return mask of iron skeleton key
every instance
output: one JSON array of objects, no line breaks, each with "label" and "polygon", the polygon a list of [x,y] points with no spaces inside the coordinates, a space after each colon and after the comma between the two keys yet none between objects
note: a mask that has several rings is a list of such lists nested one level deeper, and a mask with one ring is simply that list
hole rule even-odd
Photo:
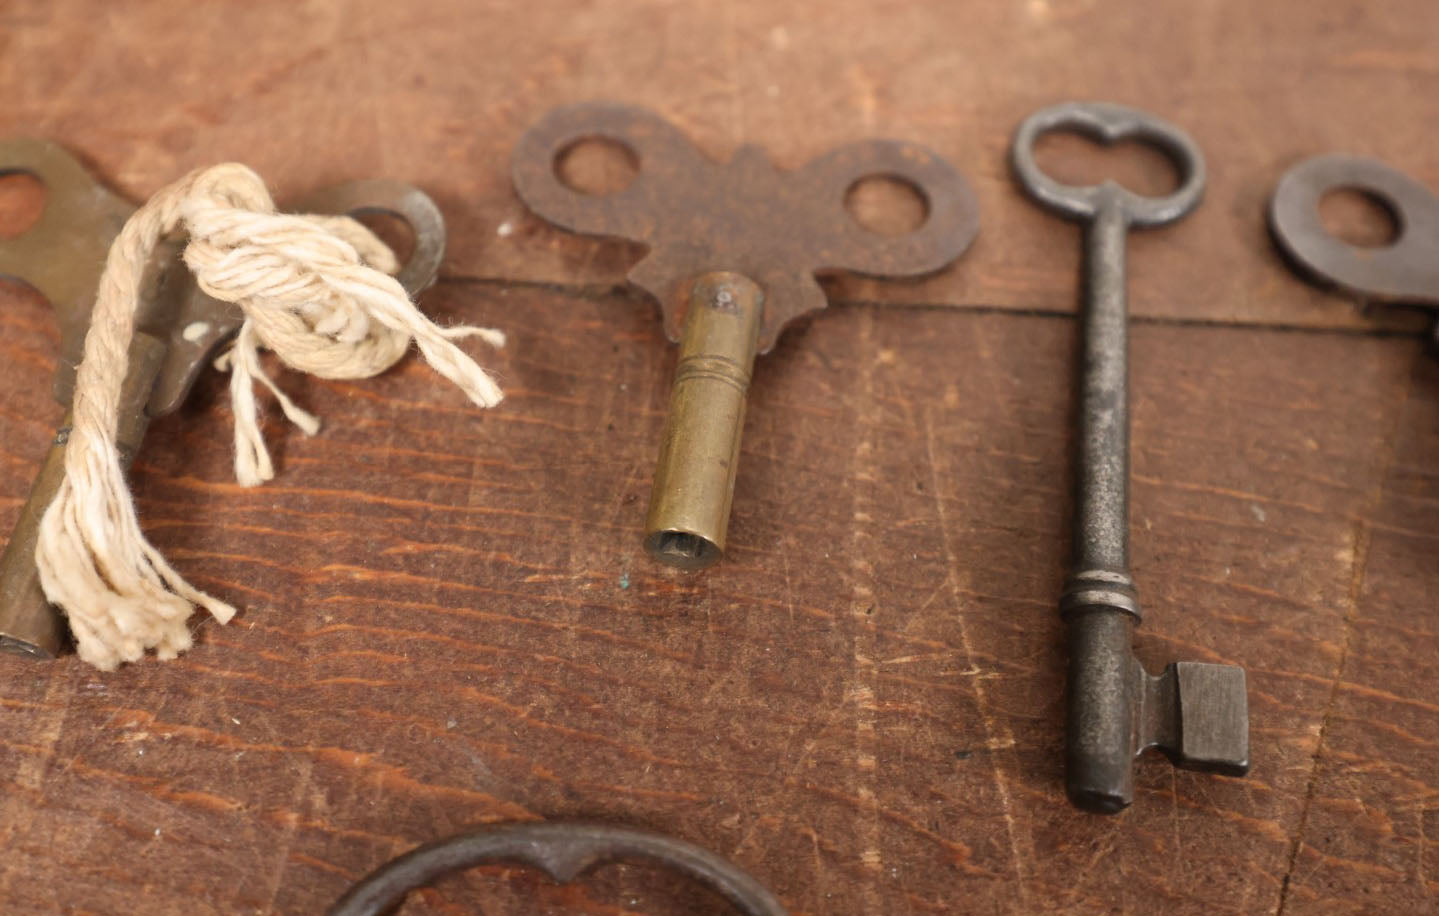
[{"label": "iron skeleton key", "polygon": [[[28,139],[0,140],[0,174],[27,173],[41,182],[46,191],[45,208],[34,225],[14,239],[0,240],[0,276],[22,280],[43,295],[56,309],[62,344],[53,390],[58,402],[69,405],[93,300],[109,247],[135,207],[95,181],[75,158],[53,142]],[[126,466],[132,461],[150,420],[176,411],[183,402],[202,368],[240,326],[239,311],[202,293],[179,258],[179,243],[170,243],[149,268],[129,356],[129,370],[121,393],[122,415],[116,441]],[[55,657],[67,641],[62,615],[45,601],[34,559],[40,521],[63,480],[63,458],[69,420],[67,412],[0,559],[0,649],[41,658]],[[420,190],[397,181],[373,180],[341,184],[302,200],[299,211],[335,214],[392,213],[408,222],[415,237],[414,251],[397,278],[412,296],[433,283],[446,244],[443,220],[432,200]]]},{"label": "iron skeleton key", "polygon": [[493,824],[420,846],[377,868],[352,886],[327,912],[327,916],[378,916],[396,911],[411,891],[427,886],[456,871],[494,864],[513,864],[539,869],[559,883],[568,883],[601,866],[627,860],[663,866],[711,888],[745,916],[785,916],[786,910],[776,896],[746,872],[709,850],[671,836],[643,830],[579,821],[553,821],[533,823]]},{"label": "iron skeleton key", "polygon": [[[1129,568],[1129,456],[1126,237],[1131,228],[1163,226],[1181,219],[1199,204],[1206,179],[1201,151],[1182,130],[1145,113],[1106,103],[1065,103],[1035,112],[1018,127],[1012,147],[1012,163],[1020,184],[1042,206],[1086,225],[1086,253],[1076,507],[1074,521],[1074,564],[1059,605],[1068,633],[1069,661],[1066,734],[1066,789],[1076,806],[1102,813],[1118,812],[1133,802],[1135,757],[1157,747],[1179,766],[1243,776],[1249,767],[1245,672],[1234,666],[1186,662],[1169,664],[1159,677],[1149,675],[1132,652],[1132,633],[1142,616]],[[1132,137],[1153,144],[1171,156],[1183,173],[1181,187],[1166,198],[1144,197],[1111,182],[1080,188],[1055,182],[1039,168],[1032,151],[1039,136],[1054,131],[1073,131],[1105,144]]]},{"label": "iron skeleton key", "polygon": [[[841,271],[888,277],[910,277],[935,272],[957,259],[977,232],[977,204],[966,182],[948,163],[922,146],[875,139],[839,148],[792,172],[780,173],[758,147],[743,146],[727,164],[710,161],[675,127],[648,110],[607,103],[589,103],[559,108],[546,115],[521,138],[512,156],[513,183],[522,201],[543,219],[574,232],[640,242],[649,249],[627,278],[660,302],[668,336],[681,346],[645,529],[645,549],[660,562],[690,570],[716,563],[724,552],[748,387],[755,355],[770,351],[786,323],[827,305],[815,275]],[[926,205],[925,223],[909,234],[886,237],[862,227],[845,209],[846,194],[863,179],[894,178],[915,191]],[[602,197],[567,188],[557,175],[557,164],[572,147],[587,139],[605,139],[626,148],[638,162],[638,174],[625,189]]]},{"label": "iron skeleton key", "polygon": [[[1271,233],[1291,262],[1311,276],[1366,300],[1421,307],[1437,313],[1432,336],[1439,345],[1439,197],[1418,182],[1378,160],[1340,153],[1312,157],[1287,171],[1276,188],[1269,211]],[[1393,217],[1399,234],[1389,244],[1372,248],[1353,245],[1328,233],[1319,215],[1319,203],[1328,192],[1338,190],[1358,190],[1380,201]]]}]

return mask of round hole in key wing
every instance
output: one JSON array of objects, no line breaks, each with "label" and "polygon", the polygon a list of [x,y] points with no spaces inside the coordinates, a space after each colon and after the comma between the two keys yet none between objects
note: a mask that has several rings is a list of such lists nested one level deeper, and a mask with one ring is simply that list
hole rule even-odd
[{"label": "round hole in key wing", "polygon": [[348,214],[367,228],[389,247],[401,266],[408,264],[416,246],[416,234],[410,222],[402,216],[389,210],[365,208]]},{"label": "round hole in key wing", "polygon": [[1061,127],[1041,134],[1034,144],[1034,160],[1052,180],[1073,187],[1093,187],[1111,180],[1135,193],[1152,198],[1165,197],[1175,192],[1182,182],[1179,166],[1162,148],[1140,139],[1127,139],[1108,144]]},{"label": "round hole in key wing", "polygon": [[583,194],[594,196],[606,196],[622,192],[633,182],[639,171],[639,157],[632,148],[622,142],[603,136],[587,136],[568,143],[555,155],[554,168],[556,178],[566,187]]},{"label": "round hole in key wing", "polygon": [[0,240],[14,239],[28,231],[39,219],[45,208],[46,190],[44,183],[36,176],[26,171],[0,171]]},{"label": "round hole in key wing", "polygon": [[1325,193],[1319,201],[1319,216],[1324,229],[1332,236],[1357,247],[1370,248],[1388,247],[1396,243],[1402,231],[1402,221],[1397,208],[1383,196],[1373,191],[1359,188],[1336,188]]},{"label": "round hole in key wing", "polygon": [[929,215],[929,202],[922,190],[910,181],[894,175],[870,175],[858,179],[849,186],[844,196],[844,206],[852,218],[864,229],[882,236],[902,236],[916,231],[924,225]]}]

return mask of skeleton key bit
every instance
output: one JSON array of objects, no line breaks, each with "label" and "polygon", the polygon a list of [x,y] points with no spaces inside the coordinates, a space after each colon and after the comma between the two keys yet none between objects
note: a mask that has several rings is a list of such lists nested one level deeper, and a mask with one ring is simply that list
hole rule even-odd
[{"label": "skeleton key bit", "polygon": [[[1349,155],[1333,154],[1310,158],[1289,170],[1278,184],[1270,208],[1271,232],[1290,261],[1312,276],[1365,299],[1379,302],[1420,306],[1439,313],[1439,198],[1418,182],[1377,160]],[[1343,189],[1358,190],[1378,200],[1391,212],[1399,234],[1389,245],[1372,248],[1352,245],[1327,233],[1319,214],[1319,203],[1328,192]],[[1434,340],[1439,345],[1439,315],[1435,315]]]},{"label": "skeleton key bit", "polygon": [[[62,346],[53,392],[60,403],[69,405],[95,293],[110,244],[135,208],[97,183],[75,158],[53,143],[28,139],[0,140],[0,174],[28,173],[45,185],[45,208],[36,223],[19,237],[0,241],[0,276],[23,280],[47,298],[57,310]],[[130,366],[121,394],[122,413],[117,442],[126,466],[133,458],[150,420],[177,411],[202,368],[239,326],[241,315],[234,307],[202,294],[180,259],[178,242],[160,253],[148,272],[129,357]],[[40,521],[63,480],[63,453],[70,420],[67,412],[0,560],[0,649],[41,658],[55,657],[67,639],[62,615],[45,600],[34,559]],[[414,252],[397,278],[412,296],[432,283],[444,250],[444,224],[436,206],[422,191],[396,181],[359,181],[323,190],[301,203],[301,212],[342,213],[388,212],[407,220],[415,236]]]},{"label": "skeleton key bit", "polygon": [[[1170,664],[1158,678],[1148,674],[1132,652],[1132,633],[1142,616],[1129,570],[1128,517],[1129,451],[1125,246],[1129,228],[1159,226],[1181,219],[1199,204],[1205,181],[1204,161],[1195,143],[1178,128],[1142,112],[1106,103],[1065,103],[1038,111],[1020,125],[1012,147],[1012,164],[1022,186],[1043,206],[1086,225],[1086,271],[1076,515],[1074,521],[1075,563],[1059,605],[1068,630],[1069,663],[1066,735],[1067,792],[1076,806],[1101,813],[1116,813],[1133,802],[1133,760],[1149,748],[1159,748],[1178,766],[1242,776],[1249,769],[1245,672],[1233,666],[1181,662]],[[1076,132],[1107,144],[1130,137],[1150,142],[1170,155],[1184,174],[1182,186],[1164,199],[1140,196],[1111,181],[1088,187],[1064,186],[1045,175],[1033,157],[1034,142],[1043,134],[1060,130]]]},{"label": "skeleton key bit", "polygon": [[[699,569],[717,562],[724,550],[748,387],[755,355],[769,351],[787,322],[827,305],[815,274],[848,271],[877,276],[909,277],[940,270],[964,252],[977,230],[977,205],[967,183],[947,162],[918,145],[874,139],[837,149],[790,173],[780,173],[758,147],[744,146],[728,164],[706,159],[677,128],[647,110],[613,104],[591,103],[559,108],[546,115],[521,138],[512,157],[513,182],[522,201],[539,216],[570,231],[642,242],[649,251],[627,277],[661,303],[668,337],[680,343],[680,354],[645,529],[645,548],[656,560],[684,569]],[[923,226],[905,236],[882,236],[861,227],[845,209],[846,194],[859,182],[872,176],[896,179],[918,193],[928,208]],[[581,140],[605,139],[628,149],[639,163],[638,174],[626,189],[606,196],[589,195],[565,186],[557,176],[558,161]]]}]

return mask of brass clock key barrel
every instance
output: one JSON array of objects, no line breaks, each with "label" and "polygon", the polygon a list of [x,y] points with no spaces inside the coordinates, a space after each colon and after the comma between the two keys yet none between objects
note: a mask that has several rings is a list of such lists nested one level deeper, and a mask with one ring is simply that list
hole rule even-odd
[{"label": "brass clock key barrel", "polygon": [[[883,277],[913,277],[937,271],[958,258],[977,232],[977,203],[965,180],[947,162],[922,146],[874,139],[839,148],[796,170],[780,173],[757,146],[744,146],[725,164],[708,159],[674,126],[648,110],[610,103],[586,103],[552,110],[521,138],[512,156],[512,180],[521,199],[536,215],[573,232],[640,242],[649,250],[627,276],[660,303],[668,336],[682,345],[645,530],[645,548],[657,561],[693,570],[714,564],[724,552],[750,375],[755,355],[769,351],[787,322],[827,304],[815,276],[844,271]],[[846,209],[846,195],[867,178],[889,178],[910,187],[925,203],[925,221],[916,231],[896,236],[881,235],[860,225]],[[638,162],[638,172],[629,186],[611,195],[591,195],[564,185],[556,165],[575,145],[597,138],[626,148]]]},{"label": "brass clock key barrel", "polygon": [[[110,245],[135,207],[101,186],[72,155],[54,143],[30,139],[0,140],[0,174],[27,173],[45,185],[45,207],[36,223],[14,239],[0,240],[0,276],[18,279],[37,289],[56,308],[61,336],[61,353],[53,389],[58,402],[69,405],[96,290]],[[242,316],[232,307],[201,292],[179,258],[179,244],[171,244],[149,269],[129,356],[129,368],[122,392],[117,444],[126,467],[132,461],[151,419],[174,412],[185,399],[200,371],[238,328]],[[0,558],[0,649],[40,658],[53,658],[66,644],[66,627],[60,613],[45,600],[34,558],[40,522],[64,478],[64,450],[70,421],[68,410]],[[408,221],[415,236],[414,252],[397,277],[412,296],[432,283],[444,250],[444,224],[436,206],[422,191],[399,182],[373,180],[347,183],[316,193],[301,203],[302,212],[363,214],[368,211],[390,212]]]},{"label": "brass clock key barrel", "polygon": [[712,271],[699,277],[692,285],[671,398],[647,515],[644,546],[649,554],[679,568],[698,569],[715,563],[722,554],[736,476],[748,388],[753,367],[764,302],[762,290],[742,274]]}]

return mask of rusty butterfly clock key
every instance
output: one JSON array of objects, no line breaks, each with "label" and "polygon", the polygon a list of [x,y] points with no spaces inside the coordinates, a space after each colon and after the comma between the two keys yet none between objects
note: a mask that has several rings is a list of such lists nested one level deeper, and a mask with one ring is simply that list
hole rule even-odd
[{"label": "rusty butterfly clock key", "polygon": [[[917,144],[872,139],[833,150],[795,171],[779,172],[759,147],[743,146],[727,164],[708,159],[673,125],[645,109],[606,103],[585,103],[551,110],[521,138],[512,156],[512,179],[521,200],[540,217],[569,231],[642,243],[649,250],[627,278],[661,303],[667,335],[681,346],[645,527],[644,547],[655,560],[683,569],[701,569],[718,561],[724,553],[748,388],[755,355],[769,351],[788,322],[827,305],[815,276],[844,271],[880,277],[912,277],[935,272],[959,258],[977,232],[977,203],[966,182],[949,163]],[[917,193],[926,207],[923,225],[908,234],[889,237],[864,228],[845,209],[848,192],[868,177],[894,179]],[[563,183],[558,166],[570,150],[586,140],[606,140],[627,150],[638,164],[636,176],[623,190],[607,195],[586,194]]]},{"label": "rusty butterfly clock key", "polygon": [[[73,156],[54,143],[31,139],[0,140],[0,174],[30,174],[45,187],[45,209],[28,231],[0,242],[0,277],[18,279],[37,289],[56,309],[61,337],[61,353],[53,390],[58,402],[69,405],[97,286],[109,248],[135,207],[98,183]],[[240,327],[240,311],[203,293],[179,258],[179,245],[164,247],[149,268],[129,356],[129,369],[121,394],[121,420],[116,440],[124,465],[132,461],[151,419],[173,413],[182,404],[200,371]],[[45,459],[0,560],[0,649],[40,658],[54,657],[67,643],[63,616],[44,599],[34,558],[41,518],[63,481],[68,413]],[[412,296],[432,284],[445,248],[444,222],[430,197],[410,185],[383,179],[345,183],[319,192],[299,203],[298,212],[360,215],[369,212],[389,213],[406,220],[414,234],[414,251],[397,278]]]}]

